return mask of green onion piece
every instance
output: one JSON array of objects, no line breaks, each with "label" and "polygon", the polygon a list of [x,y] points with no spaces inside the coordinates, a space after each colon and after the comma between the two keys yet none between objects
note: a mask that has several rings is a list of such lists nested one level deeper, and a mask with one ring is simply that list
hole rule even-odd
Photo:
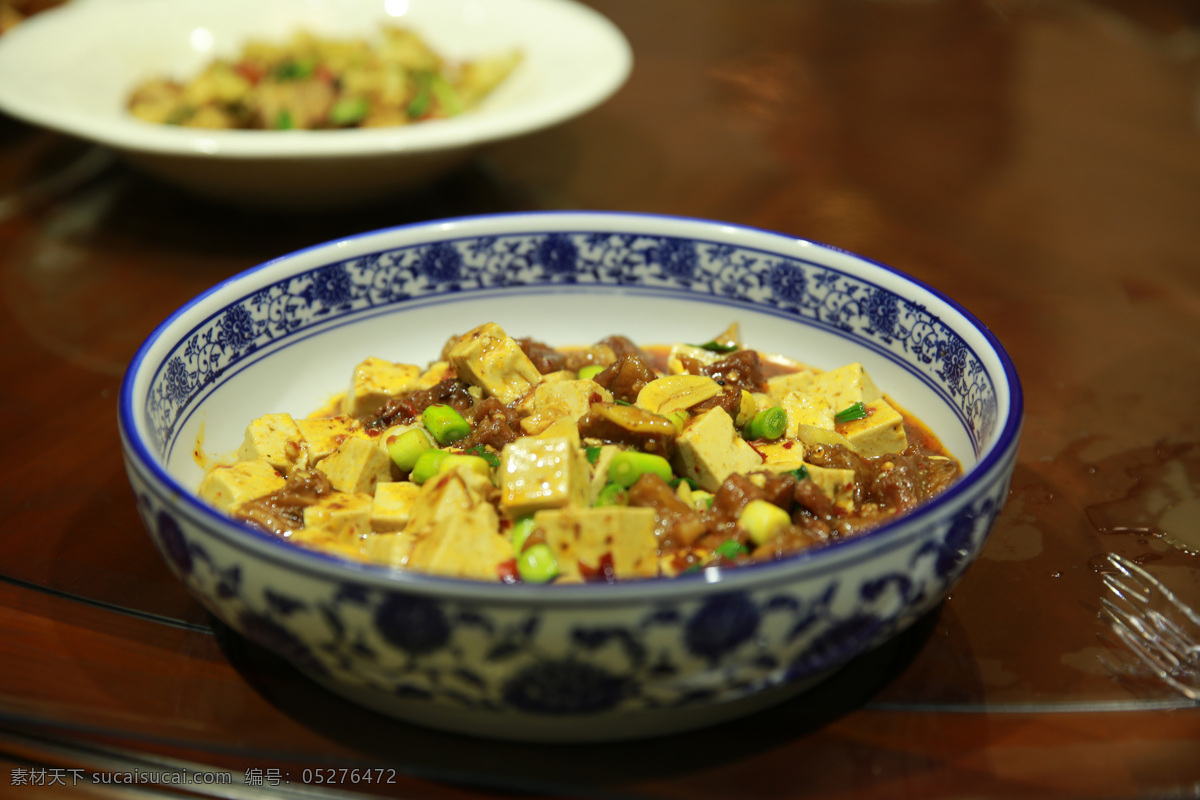
[{"label": "green onion piece", "polygon": [[526,541],[535,528],[534,518],[533,515],[527,515],[514,521],[511,532],[511,541],[514,554],[520,554],[524,547]]},{"label": "green onion piece", "polygon": [[286,108],[279,112],[274,121],[273,125],[275,129],[284,130],[289,130],[295,127],[291,113]]},{"label": "green onion piece", "polygon": [[413,483],[422,484],[437,474],[443,460],[452,455],[447,451],[432,448],[422,453],[417,459],[410,473],[409,478]]},{"label": "green onion piece", "polygon": [[293,60],[289,60],[278,64],[272,71],[272,77],[280,81],[300,80],[310,77],[314,73],[316,65],[314,61],[310,60],[297,61]]},{"label": "green onion piece", "polygon": [[606,506],[622,506],[627,504],[628,496],[627,492],[625,488],[615,483],[608,483],[601,490],[594,505],[597,507]]},{"label": "green onion piece", "polygon": [[608,477],[611,482],[626,488],[632,486],[643,474],[650,473],[655,474],[669,482],[674,478],[669,462],[664,457],[633,450],[621,450],[614,455],[609,463],[608,472]]},{"label": "green onion piece", "polygon": [[614,404],[618,405],[627,406],[633,406],[634,404],[628,401],[618,398],[614,398]]},{"label": "green onion piece", "polygon": [[471,432],[471,426],[452,406],[441,404],[428,406],[422,413],[422,421],[424,425],[432,434],[439,444],[447,445],[462,439]]},{"label": "green onion piece", "polygon": [[783,436],[787,427],[787,413],[782,407],[776,406],[757,413],[744,428],[745,439],[756,439],[775,440]]},{"label": "green onion piece", "polygon": [[710,341],[703,344],[690,345],[708,351],[721,354],[732,352],[739,349],[737,345],[729,344],[724,344],[714,341]]},{"label": "green onion piece", "polygon": [[806,466],[802,465],[798,468],[785,473],[793,476],[798,480],[805,480],[809,478],[809,473]]},{"label": "green onion piece", "polygon": [[433,74],[431,82],[431,88],[441,110],[446,116],[453,116],[461,113],[464,109],[463,104],[455,88],[440,74]]},{"label": "green onion piece", "polygon": [[434,443],[431,437],[423,428],[413,428],[397,436],[390,438],[386,448],[389,456],[399,469],[407,472],[411,472],[421,454],[433,447]]},{"label": "green onion piece", "polygon": [[747,554],[750,550],[743,544],[734,539],[730,539],[715,548],[713,552],[718,555],[727,560],[734,560],[740,555]]},{"label": "green onion piece", "polygon": [[749,502],[743,509],[738,519],[738,525],[744,529],[754,543],[760,545],[765,543],[773,536],[791,523],[790,515],[781,508],[765,500],[757,499]]},{"label": "green onion piece", "polygon": [[416,119],[427,113],[432,102],[431,81],[431,74],[427,72],[418,72],[415,76],[417,86],[415,94],[406,111],[407,115],[410,119]]},{"label": "green onion piece", "polygon": [[671,487],[677,489],[680,484],[685,482],[691,491],[700,490],[700,484],[690,477],[684,476],[677,477],[673,477],[667,481]]},{"label": "green onion piece", "polygon": [[366,117],[370,109],[370,105],[367,99],[362,97],[347,97],[339,100],[331,107],[328,116],[330,122],[336,125],[343,126],[352,125],[361,121]]},{"label": "green onion piece", "polygon": [[521,552],[516,557],[518,573],[523,581],[533,583],[546,583],[554,579],[558,574],[558,564],[549,546],[543,543],[532,545]]},{"label": "green onion piece", "polygon": [[868,415],[863,402],[857,402],[835,414],[834,423],[845,423],[865,418]]},{"label": "green onion piece", "polygon": [[578,379],[594,379],[596,375],[600,374],[606,367],[602,365],[594,364],[582,367],[577,374]]},{"label": "green onion piece", "polygon": [[501,464],[500,457],[488,450],[481,444],[470,448],[464,451],[465,454],[479,457],[485,460],[490,467],[497,467]]},{"label": "green onion piece", "polygon": [[595,465],[600,457],[602,449],[599,445],[586,446],[585,453],[586,458],[590,464]]}]

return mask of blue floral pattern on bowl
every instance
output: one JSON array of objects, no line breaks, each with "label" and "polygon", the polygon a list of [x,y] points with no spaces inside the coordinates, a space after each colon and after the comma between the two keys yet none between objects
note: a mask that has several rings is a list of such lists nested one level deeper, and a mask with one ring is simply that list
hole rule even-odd
[{"label": "blue floral pattern on bowl", "polygon": [[467,238],[396,248],[321,266],[261,289],[228,306],[196,328],[164,363],[147,406],[159,446],[170,439],[188,404],[240,360],[267,346],[340,316],[406,303],[447,292],[468,293],[514,285],[595,284],[715,295],[769,309],[918,360],[927,375],[953,401],[968,424],[976,447],[994,433],[997,422],[996,391],[979,359],[952,329],[922,305],[907,301],[886,288],[816,262],[782,258],[766,252],[720,243],[617,233],[547,233]]}]

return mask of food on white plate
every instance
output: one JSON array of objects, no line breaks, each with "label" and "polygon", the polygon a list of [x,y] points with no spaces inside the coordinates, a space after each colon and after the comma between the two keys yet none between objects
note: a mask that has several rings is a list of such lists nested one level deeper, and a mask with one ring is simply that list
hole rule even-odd
[{"label": "food on white plate", "polygon": [[346,38],[322,38],[302,29],[285,43],[254,41],[246,43],[236,58],[216,58],[194,77],[158,76],[141,82],[130,94],[127,107],[133,115],[148,122],[208,129],[313,130],[395,126],[456,116],[475,107],[512,73],[521,60],[520,50],[509,50],[475,60],[455,61],[438,54],[415,30],[399,26],[384,26],[377,41]]},{"label": "food on white plate", "polygon": [[641,345],[617,334],[585,347],[554,347],[528,338],[516,339],[492,322],[450,339],[437,360],[423,367],[368,356],[353,368],[347,391],[309,418],[273,412],[250,422],[237,453],[208,471],[198,489],[202,498],[235,518],[296,545],[395,568],[490,581],[567,583],[675,576],[712,566],[726,567],[777,558],[871,530],[941,493],[961,475],[961,467],[928,428],[886,396],[859,362],[826,371],[744,346],[736,323],[705,344]]}]

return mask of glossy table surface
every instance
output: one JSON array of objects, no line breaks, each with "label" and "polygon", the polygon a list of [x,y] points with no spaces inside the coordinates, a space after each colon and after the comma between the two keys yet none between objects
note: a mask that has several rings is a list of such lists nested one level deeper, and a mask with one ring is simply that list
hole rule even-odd
[{"label": "glossy table surface", "polygon": [[[0,796],[116,795],[120,776],[195,770],[193,794],[244,798],[264,791],[297,796],[719,798],[972,798],[1197,796],[1200,792],[1200,705],[1130,663],[1101,618],[1103,555],[1113,550],[1139,561],[1184,599],[1200,608],[1200,7],[1193,1],[593,0],[633,43],[636,66],[627,84],[606,104],[564,125],[495,146],[425,189],[359,210],[311,216],[243,212],[198,200],[140,174],[104,151],[0,117],[0,426],[0,762]],[[285,663],[223,631],[171,575],[143,532],[122,467],[115,404],[123,369],[141,340],[174,308],[219,280],[279,254],[354,232],[428,218],[531,209],[617,209],[725,219],[833,244],[894,266],[954,297],[989,325],[1013,356],[1027,393],[1022,450],[1007,505],[984,551],[947,600],[915,627],[802,696],[752,717],[693,734],[616,745],[534,746],[487,742],[422,730],[347,704],[311,684]],[[142,780],[138,795],[178,790]]]}]

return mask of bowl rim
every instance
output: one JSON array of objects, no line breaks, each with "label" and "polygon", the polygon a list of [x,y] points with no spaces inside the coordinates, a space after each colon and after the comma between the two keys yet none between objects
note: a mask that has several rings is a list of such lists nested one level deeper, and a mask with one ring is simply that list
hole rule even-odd
[{"label": "bowl rim", "polygon": [[[152,124],[118,112],[111,117],[45,100],[41,92],[6,89],[6,82],[0,79],[0,109],[27,122],[126,152],[152,156],[213,160],[286,162],[301,159],[330,159],[396,157],[472,147],[536,131],[567,120],[598,106],[618,91],[633,71],[633,50],[620,28],[600,12],[578,0],[487,0],[494,3],[527,5],[572,21],[574,29],[599,48],[605,56],[590,63],[586,79],[577,83],[571,93],[539,94],[502,107],[484,107],[456,117],[403,126],[320,131],[209,130]],[[30,49],[24,42],[52,35],[56,26],[68,24],[76,17],[97,12],[97,0],[79,0],[41,12],[0,37],[0,72],[10,49]],[[160,4],[165,0],[126,0],[114,10],[126,13],[136,3]],[[180,4],[196,5],[199,0],[169,0]],[[19,73],[23,63],[10,65]]]},{"label": "bowl rim", "polygon": [[[641,212],[552,210],[548,211],[490,213],[421,221],[376,229],[307,246],[262,262],[216,283],[172,312],[142,342],[126,369],[119,392],[117,421],[128,469],[139,471],[152,490],[177,504],[172,509],[219,537],[225,544],[283,564],[288,570],[404,592],[482,600],[502,604],[536,601],[568,604],[625,603],[690,595],[702,590],[740,590],[783,583],[802,573],[807,577],[820,577],[902,546],[923,533],[928,520],[946,517],[968,503],[976,489],[1001,477],[1014,461],[1024,414],[1023,388],[1013,361],[995,334],[966,308],[929,284],[886,264],[842,248],[764,228],[690,216]],[[928,294],[983,338],[1001,370],[993,378],[998,398],[1007,398],[1007,408],[987,448],[954,485],[910,514],[862,534],[774,560],[725,569],[713,568],[671,578],[628,579],[611,584],[508,584],[434,575],[365,563],[329,553],[302,548],[234,521],[203,501],[162,467],[146,442],[139,435],[136,386],[156,346],[177,321],[232,286],[288,264],[380,237],[431,235],[387,247],[394,248],[445,238],[435,234],[486,235],[482,228],[507,226],[504,234],[518,235],[551,229],[584,230],[593,227],[630,230],[675,225],[716,234],[761,236],[780,245],[813,247],[843,256],[895,277]]]}]

